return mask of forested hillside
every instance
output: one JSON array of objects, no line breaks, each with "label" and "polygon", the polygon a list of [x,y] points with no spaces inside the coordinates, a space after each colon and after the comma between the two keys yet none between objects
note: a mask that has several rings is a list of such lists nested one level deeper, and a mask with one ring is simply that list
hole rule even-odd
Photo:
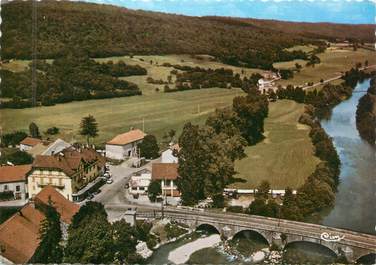
[{"label": "forested hillside", "polygon": [[[37,45],[40,58],[55,58],[64,54],[64,50],[79,47],[87,51],[91,57],[103,57],[130,54],[210,54],[227,63],[252,67],[270,68],[273,61],[284,61],[302,57],[302,54],[295,54],[284,50],[284,48],[313,41],[297,35],[293,35],[244,23],[223,21],[215,21],[205,18],[129,10],[125,8],[87,3],[55,1],[42,1],[37,3]],[[32,1],[13,1],[2,6],[2,16],[3,22],[1,26],[3,35],[1,39],[2,58],[31,58],[32,8]]]}]

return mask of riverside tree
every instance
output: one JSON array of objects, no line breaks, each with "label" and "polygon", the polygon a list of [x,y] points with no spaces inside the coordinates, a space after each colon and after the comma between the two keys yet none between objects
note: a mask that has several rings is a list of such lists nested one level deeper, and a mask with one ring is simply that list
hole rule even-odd
[{"label": "riverside tree", "polygon": [[91,115],[89,115],[87,116],[82,118],[80,126],[80,135],[85,136],[87,141],[87,144],[89,144],[90,137],[91,138],[93,138],[98,136],[98,125],[95,118]]},{"label": "riverside tree", "polygon": [[215,207],[223,207],[223,190],[225,186],[232,182],[235,173],[234,166],[234,162],[229,155],[229,149],[226,143],[227,137],[225,134],[217,134],[213,128],[208,126],[201,127],[187,123],[184,127],[181,135],[179,139],[179,143],[181,150],[179,153],[179,177],[177,181],[177,185],[182,194],[182,198],[183,204],[190,205],[194,205],[200,200],[210,197],[213,199]]}]

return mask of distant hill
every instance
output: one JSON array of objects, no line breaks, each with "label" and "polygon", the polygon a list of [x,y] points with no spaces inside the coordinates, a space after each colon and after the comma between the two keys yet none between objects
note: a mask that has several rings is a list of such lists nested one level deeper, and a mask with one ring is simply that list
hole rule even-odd
[{"label": "distant hill", "polygon": [[271,29],[284,32],[290,34],[298,34],[310,38],[320,38],[332,41],[355,40],[362,42],[375,43],[375,37],[374,33],[376,29],[376,25],[366,24],[361,24],[357,25],[351,24],[319,23],[295,22],[272,20],[245,18],[241,18],[211,17],[209,16],[205,18],[215,21],[225,21],[234,23],[238,22],[244,25],[251,25],[267,29]]},{"label": "distant hill", "polygon": [[[275,21],[213,17],[193,17],[153,12],[137,11],[119,7],[80,2],[54,1],[43,0],[37,3],[37,45],[39,58],[56,58],[63,54],[66,50],[77,49],[85,50],[91,57],[104,57],[129,54],[209,54],[228,64],[264,68],[270,68],[272,63],[276,61],[284,61],[305,56],[301,54],[292,54],[283,49],[299,44],[314,43],[318,37],[330,38],[335,37],[341,38],[354,37],[368,41],[372,39],[373,34],[369,34],[370,26],[356,26],[329,24],[324,27],[319,24],[281,22]],[[32,1],[14,1],[2,5],[2,36],[1,40],[2,58],[23,58],[27,59],[31,58]]]}]

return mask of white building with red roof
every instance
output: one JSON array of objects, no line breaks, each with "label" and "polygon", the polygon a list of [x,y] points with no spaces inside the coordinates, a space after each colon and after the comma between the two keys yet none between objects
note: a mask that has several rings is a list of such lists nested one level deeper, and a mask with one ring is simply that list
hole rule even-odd
[{"label": "white building with red roof", "polygon": [[115,136],[114,138],[107,142],[105,147],[106,153],[106,157],[112,159],[121,160],[137,155],[137,145],[142,142],[142,141],[146,135],[144,132],[138,129],[134,129],[125,133]]},{"label": "white building with red roof", "polygon": [[42,141],[42,140],[37,138],[27,137],[20,142],[20,147],[18,148],[22,151],[27,151],[34,147],[35,146],[43,142]]},{"label": "white building with red roof", "polygon": [[27,175],[31,169],[31,165],[17,165],[13,166],[0,166],[0,194],[1,192],[0,201],[5,199],[9,200],[25,200],[26,196],[26,183]]}]

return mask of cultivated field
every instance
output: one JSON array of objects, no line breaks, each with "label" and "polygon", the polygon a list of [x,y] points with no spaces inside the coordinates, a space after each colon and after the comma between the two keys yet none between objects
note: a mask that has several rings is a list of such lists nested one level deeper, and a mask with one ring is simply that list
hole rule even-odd
[{"label": "cultivated field", "polygon": [[303,184],[306,178],[314,171],[315,167],[320,160],[313,155],[313,146],[308,135],[310,128],[297,122],[304,109],[304,105],[287,100],[282,100],[269,104],[269,114],[265,124],[265,137],[264,141],[254,146],[247,147],[246,152],[248,156],[241,160],[236,162],[237,177],[243,178],[247,182],[241,183],[236,183],[230,186],[245,189],[255,188],[263,180],[268,180],[274,189],[283,189],[288,186],[296,188]]},{"label": "cultivated field", "polygon": [[344,47],[345,48],[334,47],[326,50],[325,52],[318,55],[322,61],[314,67],[306,67],[303,60],[298,60],[290,62],[274,63],[275,68],[295,68],[295,62],[297,62],[303,66],[302,70],[298,73],[294,73],[294,78],[292,79],[278,81],[277,84],[285,86],[289,84],[298,85],[303,85],[309,82],[317,83],[322,79],[328,79],[337,76],[355,66],[359,62],[364,63],[367,59],[370,65],[376,64],[376,52],[364,49],[359,49],[353,52],[352,48]]},{"label": "cultivated field", "polygon": [[244,93],[239,89],[217,89],[194,90],[172,93],[165,93],[161,92],[151,95],[147,95],[128,97],[67,103],[54,106],[23,109],[6,109],[0,110],[0,122],[3,132],[10,132],[16,130],[27,130],[30,122],[34,121],[39,126],[41,131],[45,131],[48,127],[57,126],[61,131],[61,135],[57,135],[69,141],[85,140],[79,136],[79,125],[82,117],[91,114],[96,118],[99,125],[99,136],[95,139],[95,143],[103,143],[117,134],[128,131],[132,126],[142,129],[142,122],[144,118],[145,132],[154,134],[161,140],[164,133],[171,129],[177,130],[179,135],[181,129],[184,124],[189,121],[197,123],[204,122],[208,115],[217,108],[228,106],[232,103],[233,97]]}]

